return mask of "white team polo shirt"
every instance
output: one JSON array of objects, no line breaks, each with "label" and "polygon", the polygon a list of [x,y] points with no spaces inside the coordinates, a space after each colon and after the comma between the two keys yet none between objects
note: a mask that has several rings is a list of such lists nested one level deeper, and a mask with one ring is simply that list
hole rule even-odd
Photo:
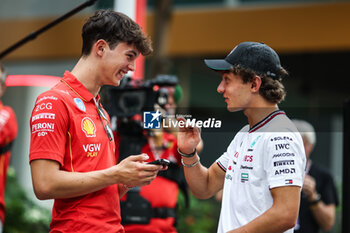
[{"label": "white team polo shirt", "polygon": [[[226,172],[223,193],[223,198],[218,229],[218,233],[223,233],[240,227],[246,224],[262,214],[272,206],[273,200],[270,189],[283,186],[298,186],[302,187],[305,173],[306,160],[302,138],[293,124],[283,111],[278,110],[272,113],[249,130],[249,124],[241,129],[230,144],[225,153],[216,161],[220,168]],[[289,229],[286,233],[292,233],[294,229]]]}]

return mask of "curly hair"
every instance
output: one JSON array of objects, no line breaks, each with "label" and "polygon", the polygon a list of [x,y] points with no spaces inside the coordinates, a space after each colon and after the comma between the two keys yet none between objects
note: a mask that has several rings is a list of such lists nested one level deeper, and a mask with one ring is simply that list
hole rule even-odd
[{"label": "curly hair", "polygon": [[286,95],[286,92],[283,84],[282,83],[282,78],[286,76],[288,76],[288,72],[283,68],[281,66],[280,73],[280,77],[279,79],[275,79],[271,77],[270,77],[266,74],[258,74],[251,70],[247,69],[244,68],[238,65],[232,69],[232,71],[235,75],[239,75],[242,79],[243,83],[252,82],[254,79],[255,75],[257,75],[261,78],[262,82],[259,90],[259,94],[269,101],[278,104],[283,101]]},{"label": "curly hair", "polygon": [[139,25],[130,18],[124,14],[116,12],[109,9],[107,10],[100,10],[96,11],[94,15],[90,17],[84,25],[82,29],[82,37],[83,41],[82,52],[82,56],[86,56],[90,54],[93,44],[100,39],[102,39],[106,41],[111,49],[113,49],[121,42],[125,42],[129,44],[134,44],[137,49],[141,54],[145,56],[151,54],[153,51],[151,44],[151,39],[145,35]]}]

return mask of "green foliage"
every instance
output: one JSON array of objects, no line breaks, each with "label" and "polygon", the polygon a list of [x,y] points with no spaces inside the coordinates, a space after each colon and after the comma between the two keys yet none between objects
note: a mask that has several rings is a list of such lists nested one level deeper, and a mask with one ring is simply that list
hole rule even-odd
[{"label": "green foliage", "polygon": [[15,169],[9,168],[5,193],[6,212],[4,230],[5,233],[26,233],[28,232],[45,233],[49,232],[49,226],[51,219],[51,215],[50,211],[41,207],[36,205],[33,201],[29,199],[24,191],[17,181],[14,170]]},{"label": "green foliage", "polygon": [[186,208],[184,202],[185,204],[184,198],[182,194],[179,195],[179,208],[177,213],[178,215],[178,221],[177,228],[178,232],[183,233],[211,233],[217,231],[217,226],[219,218],[220,210],[220,206],[221,204],[214,199],[202,200],[196,199],[190,192],[190,204],[189,208]]}]

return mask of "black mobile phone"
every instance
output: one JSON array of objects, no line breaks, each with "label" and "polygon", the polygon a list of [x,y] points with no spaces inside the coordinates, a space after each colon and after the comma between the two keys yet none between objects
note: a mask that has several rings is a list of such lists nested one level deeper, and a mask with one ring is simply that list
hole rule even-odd
[{"label": "black mobile phone", "polygon": [[168,166],[170,163],[170,161],[166,159],[160,159],[150,162],[148,162],[148,164],[152,164],[159,165]]}]

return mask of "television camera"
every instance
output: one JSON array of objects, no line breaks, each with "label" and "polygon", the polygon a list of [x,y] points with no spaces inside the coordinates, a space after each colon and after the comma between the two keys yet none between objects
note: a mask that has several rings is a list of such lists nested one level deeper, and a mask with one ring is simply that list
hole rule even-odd
[{"label": "television camera", "polygon": [[[115,122],[117,135],[117,140],[118,144],[117,148],[120,161],[131,155],[141,154],[142,148],[148,143],[148,136],[151,136],[156,132],[143,128],[142,116],[144,111],[151,111],[160,110],[165,112],[168,111],[166,104],[168,103],[168,96],[172,93],[175,100],[181,98],[181,89],[178,85],[178,80],[177,76],[171,75],[158,75],[153,79],[145,81],[134,80],[129,77],[125,77],[121,82],[120,86],[109,89],[107,97],[109,103],[108,108],[111,119]],[[122,213],[124,213],[122,217],[124,223],[128,222],[128,213],[132,216],[144,216],[145,210],[148,214],[149,207],[138,208],[141,206],[151,205],[139,195],[139,189],[131,189],[128,193],[127,203],[121,202]],[[175,163],[170,161],[167,165],[168,169],[165,171],[160,171],[157,175],[171,180],[177,183],[184,195],[187,208],[189,204],[189,199],[187,191],[187,187],[182,169]],[[170,93],[166,87],[173,87],[178,88],[178,93],[174,92]],[[138,218],[142,221],[145,218]]]},{"label": "television camera", "polygon": [[178,78],[174,75],[158,75],[153,79],[144,81],[131,79],[130,77],[125,77],[121,82],[120,86],[111,88],[107,92],[107,99],[109,103],[107,107],[114,126],[113,128],[121,138],[119,148],[119,154],[120,160],[132,154],[140,154],[142,148],[147,142],[147,136],[154,133],[150,130],[143,129],[142,122],[142,115],[144,111],[155,111],[156,106],[159,106],[161,110],[164,110],[167,102],[169,93],[165,87],[175,87],[178,83]]},{"label": "television camera", "polygon": [[168,86],[176,86],[178,82],[177,76],[173,75],[158,75],[153,79],[145,81],[132,79],[129,77],[124,78],[119,86],[115,88],[110,89],[109,93],[110,107],[110,115],[115,116],[119,118],[128,117],[126,118],[132,117],[145,111],[155,111],[155,105],[157,105],[164,109],[164,107],[167,102],[168,96],[168,92],[166,88],[162,88]]}]

